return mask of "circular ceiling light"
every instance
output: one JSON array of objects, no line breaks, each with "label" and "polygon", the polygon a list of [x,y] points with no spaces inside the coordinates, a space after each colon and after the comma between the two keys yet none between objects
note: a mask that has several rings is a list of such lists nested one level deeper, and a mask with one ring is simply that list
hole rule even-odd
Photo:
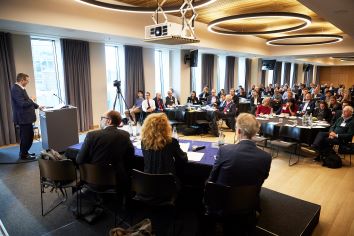
[{"label": "circular ceiling light", "polygon": [[[124,12],[139,13],[153,13],[156,11],[157,7],[143,7],[127,5],[108,3],[110,2],[105,2],[97,0],[76,0],[77,2],[100,8]],[[193,7],[196,9],[206,6],[216,1],[217,0],[200,0],[193,3]],[[168,6],[164,7],[163,5],[163,11],[167,13],[181,12],[180,11],[180,6],[172,6],[168,7]]]},{"label": "circular ceiling light", "polygon": [[295,35],[279,37],[269,39],[266,43],[267,45],[278,46],[302,46],[315,45],[330,44],[339,42],[343,40],[343,37],[339,35],[323,34],[307,34],[305,35]]},{"label": "circular ceiling light", "polygon": [[[311,17],[301,14],[296,13],[280,12],[262,12],[260,13],[252,13],[246,14],[236,15],[220,18],[210,22],[208,25],[208,30],[212,32],[220,34],[233,35],[251,35],[270,34],[288,32],[302,29],[306,27],[311,24]],[[294,26],[283,27],[279,29],[272,30],[256,31],[246,31],[242,30],[242,31],[229,30],[222,28],[218,27],[218,25],[229,22],[233,21],[250,20],[256,20],[269,19],[271,18],[278,19],[298,20],[302,22]]]},{"label": "circular ceiling light", "polygon": [[334,59],[339,59],[341,61],[351,61],[349,62],[354,61],[354,56],[344,56],[342,57],[330,57]]}]

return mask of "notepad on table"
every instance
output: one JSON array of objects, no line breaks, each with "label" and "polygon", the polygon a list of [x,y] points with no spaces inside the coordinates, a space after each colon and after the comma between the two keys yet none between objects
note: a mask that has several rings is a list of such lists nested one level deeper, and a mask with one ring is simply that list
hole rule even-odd
[{"label": "notepad on table", "polygon": [[204,153],[192,152],[187,152],[188,160],[190,161],[199,162],[202,158],[204,155]]},{"label": "notepad on table", "polygon": [[191,143],[179,143],[180,147],[182,150],[182,151],[187,152],[188,152],[188,151],[190,144]]}]

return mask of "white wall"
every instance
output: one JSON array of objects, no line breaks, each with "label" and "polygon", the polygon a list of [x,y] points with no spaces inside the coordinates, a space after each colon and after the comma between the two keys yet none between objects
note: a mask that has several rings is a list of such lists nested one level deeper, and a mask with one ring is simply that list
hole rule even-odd
[{"label": "white wall", "polygon": [[107,86],[105,56],[105,45],[102,43],[89,43],[90,50],[90,54],[91,76],[91,89],[92,99],[93,121],[94,127],[98,127],[100,121],[100,117],[108,110],[113,108],[108,108],[107,101]]}]

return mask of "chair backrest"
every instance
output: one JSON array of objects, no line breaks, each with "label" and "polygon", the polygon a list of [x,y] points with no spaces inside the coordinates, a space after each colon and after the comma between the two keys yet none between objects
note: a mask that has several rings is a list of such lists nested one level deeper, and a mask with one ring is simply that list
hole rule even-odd
[{"label": "chair backrest", "polygon": [[300,141],[300,139],[301,129],[296,127],[282,126],[281,125],[279,132],[279,136],[281,137],[288,138],[293,140]]},{"label": "chair backrest", "polygon": [[109,165],[101,166],[103,165],[87,164],[83,164],[79,166],[80,172],[80,180],[84,182],[85,183],[98,186],[116,186],[117,184],[117,178],[116,173],[113,167]]},{"label": "chair backrest", "polygon": [[53,181],[73,181],[77,178],[75,165],[74,164],[71,160],[51,160],[39,159],[38,161],[40,172],[40,177],[43,178],[49,179]]},{"label": "chair backrest", "polygon": [[143,197],[146,201],[150,201],[151,203],[155,202],[157,205],[159,200],[164,201],[174,201],[177,195],[177,184],[176,179],[174,175],[170,173],[166,174],[151,174],[139,171],[140,170],[132,169],[132,188],[133,192],[135,192],[137,196]]},{"label": "chair backrest", "polygon": [[240,214],[246,213],[255,212],[258,204],[259,194],[259,187],[255,185],[238,186],[234,187],[227,186],[214,183],[209,181],[205,186],[204,201],[206,208],[209,212],[215,213],[221,216],[235,215]]},{"label": "chair backrest", "polygon": [[273,124],[263,123],[261,125],[261,129],[264,136],[269,137],[273,137],[274,135],[274,126]]}]

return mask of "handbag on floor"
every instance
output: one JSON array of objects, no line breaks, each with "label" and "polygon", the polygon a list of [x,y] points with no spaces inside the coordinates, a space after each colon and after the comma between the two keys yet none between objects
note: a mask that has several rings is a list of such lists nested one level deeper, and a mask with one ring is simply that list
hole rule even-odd
[{"label": "handbag on floor", "polygon": [[145,219],[135,225],[127,229],[124,229],[119,227],[111,229],[109,235],[112,236],[153,236],[152,232],[151,234],[152,228],[150,219]]}]

